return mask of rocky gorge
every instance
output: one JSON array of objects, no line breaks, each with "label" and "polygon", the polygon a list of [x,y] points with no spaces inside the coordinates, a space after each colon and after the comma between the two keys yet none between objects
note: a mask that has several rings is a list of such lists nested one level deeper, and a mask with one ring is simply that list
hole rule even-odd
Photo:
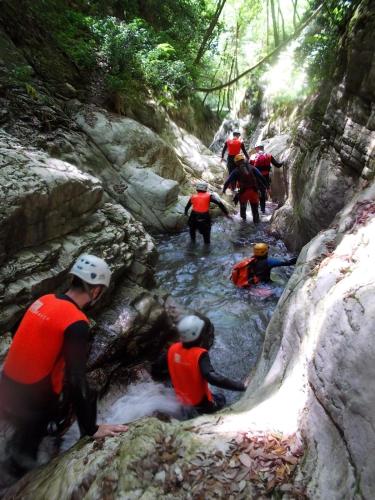
[{"label": "rocky gorge", "polygon": [[[183,422],[146,418],[131,424],[127,434],[102,441],[81,440],[74,447],[28,475],[7,492],[4,498],[129,498],[264,498],[273,494],[286,498],[343,499],[372,498],[375,492],[374,475],[374,346],[373,342],[375,274],[373,269],[375,204],[374,53],[367,48],[374,45],[374,1],[362,1],[342,41],[342,63],[331,86],[310,103],[294,135],[269,138],[269,148],[276,156],[281,150],[288,167],[288,200],[272,217],[272,232],[285,240],[289,247],[300,252],[296,269],[284,291],[266,331],[263,348],[246,393],[240,401],[218,414]],[[151,101],[139,105],[138,116],[130,109],[125,117],[82,99],[72,82],[61,86],[58,98],[41,80],[38,69],[28,90],[9,81],[11,65],[30,63],[7,29],[0,33],[0,97],[3,107],[0,133],[1,165],[0,298],[0,324],[4,333],[15,323],[26,306],[38,295],[67,286],[67,270],[81,252],[96,251],[106,258],[114,273],[113,285],[101,309],[93,313],[96,322],[89,366],[91,381],[100,390],[108,386],[115,371],[158,350],[172,336],[178,314],[171,298],[152,288],[156,251],[151,233],[179,231],[185,223],[183,208],[195,181],[203,178],[215,189],[222,184],[223,168],[205,145]],[[280,178],[275,201],[284,202],[285,188]],[[0,355],[5,353],[11,337],[2,334]]]}]

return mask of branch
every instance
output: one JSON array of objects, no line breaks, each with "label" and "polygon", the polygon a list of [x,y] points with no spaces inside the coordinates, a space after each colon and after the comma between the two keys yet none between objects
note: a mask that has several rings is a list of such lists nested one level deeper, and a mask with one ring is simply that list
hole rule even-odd
[{"label": "branch", "polygon": [[265,62],[270,59],[282,49],[291,41],[296,38],[311,21],[315,18],[322,8],[324,4],[322,3],[294,33],[288,38],[255,64],[239,75],[235,78],[223,84],[218,85],[214,87],[208,88],[194,88],[195,91],[212,92],[232,85],[245,76],[251,72],[259,66]]},{"label": "branch", "polygon": [[206,50],[207,45],[217,24],[220,17],[222,11],[227,0],[219,0],[216,11],[212,18],[208,28],[207,29],[200,47],[199,48],[198,52],[194,61],[194,65],[198,65]]}]

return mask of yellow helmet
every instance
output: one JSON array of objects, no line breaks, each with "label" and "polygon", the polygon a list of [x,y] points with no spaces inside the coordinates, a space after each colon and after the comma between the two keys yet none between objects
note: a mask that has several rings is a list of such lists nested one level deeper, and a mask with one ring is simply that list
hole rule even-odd
[{"label": "yellow helmet", "polygon": [[234,161],[234,162],[238,162],[244,160],[245,160],[245,156],[241,153],[240,153],[236,155],[235,154]]},{"label": "yellow helmet", "polygon": [[266,255],[267,255],[269,248],[267,244],[265,243],[255,243],[253,249],[253,255],[257,257],[262,257]]}]

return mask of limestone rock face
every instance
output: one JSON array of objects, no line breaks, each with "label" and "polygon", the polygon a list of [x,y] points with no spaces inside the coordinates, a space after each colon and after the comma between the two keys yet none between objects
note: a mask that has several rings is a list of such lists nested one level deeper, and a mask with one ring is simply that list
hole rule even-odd
[{"label": "limestone rock face", "polygon": [[375,411],[375,399],[368,389],[375,375],[373,333],[375,310],[373,298],[375,290],[375,270],[369,263],[375,249],[375,185],[372,186],[356,197],[343,211],[330,228],[316,236],[301,252],[297,269],[282,296],[277,310],[267,330],[264,348],[252,385],[248,390],[249,399],[239,403],[241,409],[253,408],[249,415],[270,415],[277,408],[278,425],[301,427],[307,440],[307,454],[303,468],[310,498],[336,499],[361,497],[371,499],[375,490],[375,436],[373,431]]},{"label": "limestone rock face", "polygon": [[363,179],[373,178],[375,170],[375,125],[373,117],[372,103],[375,99],[375,74],[374,69],[375,59],[374,52],[368,48],[374,46],[375,16],[371,1],[364,1],[360,5],[348,28],[343,47],[341,68],[336,75],[333,87],[328,85],[304,112],[309,114],[300,124],[289,155],[290,188],[288,204],[276,213],[273,223],[273,229],[276,234],[281,235],[291,248],[299,249],[322,229],[327,228],[335,216],[353,196],[353,192],[363,184]]},{"label": "limestone rock face", "polygon": [[[107,192],[126,207],[136,218],[144,223],[148,229],[160,231],[172,231],[182,228],[186,223],[184,208],[188,200],[179,194],[189,194],[193,188],[192,183],[193,179],[203,179],[214,185],[220,186],[223,178],[223,168],[199,140],[166,118],[163,138],[150,129],[130,118],[116,117],[96,108],[84,107],[76,114],[76,120],[81,129],[89,136],[91,143],[99,153],[101,160],[92,162],[85,151],[87,146],[80,144],[82,167],[89,171],[95,167],[95,173],[103,182]],[[61,157],[65,158],[65,151]]]},{"label": "limestone rock face", "polygon": [[103,194],[102,186],[98,180],[87,174],[82,173],[72,165],[53,158],[37,150],[22,148],[19,142],[4,132],[0,132],[0,160],[1,176],[0,181],[2,202],[0,220],[0,263],[9,255],[22,248],[41,244],[75,230],[84,225],[88,217],[97,209]]},{"label": "limestone rock face", "polygon": [[37,149],[24,147],[13,137],[2,131],[0,135],[1,166],[0,243],[0,275],[1,279],[0,322],[2,328],[6,328],[12,324],[22,310],[37,296],[65,286],[67,282],[67,271],[80,253],[92,251],[106,258],[114,271],[114,282],[124,273],[141,284],[150,281],[150,270],[155,258],[154,245],[140,223],[136,222],[122,206],[102,202],[103,188],[98,179],[77,169],[74,165],[56,159]]}]

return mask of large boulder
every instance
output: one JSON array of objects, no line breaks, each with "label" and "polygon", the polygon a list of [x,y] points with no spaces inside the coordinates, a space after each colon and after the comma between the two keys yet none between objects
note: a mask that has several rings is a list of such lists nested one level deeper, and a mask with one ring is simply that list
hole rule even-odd
[{"label": "large boulder", "polygon": [[151,268],[155,261],[155,252],[153,242],[140,224],[122,206],[103,202],[103,187],[98,179],[81,171],[74,165],[51,157],[38,149],[23,147],[15,138],[0,130],[1,172],[0,195],[0,326],[5,329],[13,323],[29,303],[37,296],[55,289],[63,289],[67,284],[67,271],[80,253],[91,252],[101,255],[109,262],[114,273],[114,284],[124,273],[141,284],[150,284]]},{"label": "large boulder", "polygon": [[30,148],[23,148],[19,142],[0,129],[0,165],[1,173],[0,184],[2,201],[0,211],[0,263],[19,249],[41,244],[78,229],[84,225],[90,215],[98,208],[103,192],[102,187],[98,179],[81,172],[74,166],[65,162],[52,158],[40,151]]},{"label": "large boulder", "polygon": [[[91,159],[93,155],[87,152],[87,146],[81,143],[78,148],[81,152],[77,160],[85,170],[90,171],[95,168],[95,175],[102,179],[107,192],[125,207],[148,228],[155,231],[176,231],[185,225],[184,209],[187,199],[182,195],[191,193],[195,180],[202,179],[217,187],[222,185],[224,172],[224,168],[212,154],[197,138],[178,126],[170,118],[165,118],[164,130],[160,135],[130,118],[117,117],[96,108],[84,106],[76,114],[76,121],[90,139],[89,147],[99,153],[100,161]],[[67,149],[63,147],[58,156],[66,158]],[[73,153],[77,155],[77,147]]]}]

